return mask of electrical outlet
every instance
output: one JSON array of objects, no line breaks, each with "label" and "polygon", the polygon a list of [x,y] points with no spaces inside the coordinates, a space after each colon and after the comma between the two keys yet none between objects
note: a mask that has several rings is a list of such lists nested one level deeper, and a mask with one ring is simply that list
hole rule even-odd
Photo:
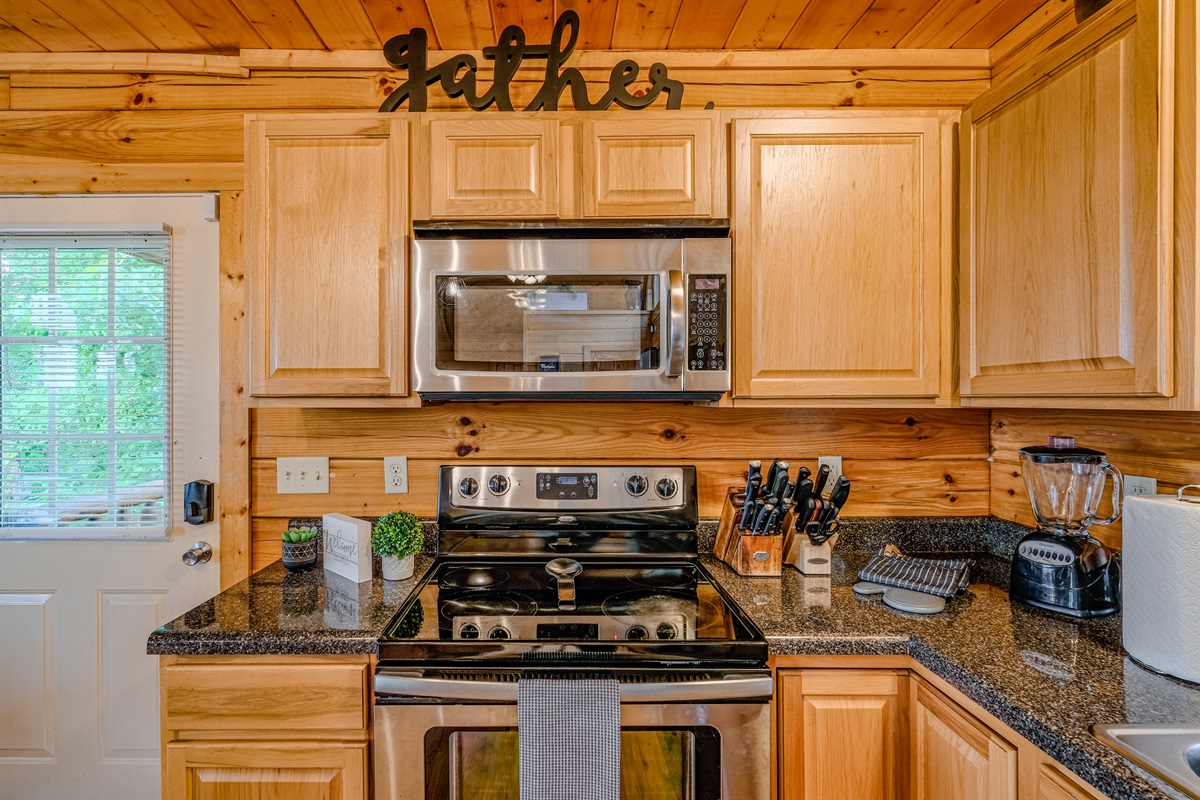
[{"label": "electrical outlet", "polygon": [[838,456],[818,457],[818,469],[827,464],[830,466],[830,473],[825,485],[824,491],[828,493],[842,474],[842,458]]},{"label": "electrical outlet", "polygon": [[301,458],[276,458],[277,482],[277,494],[329,494],[328,476],[329,470],[329,459],[325,457],[305,457]]},{"label": "electrical outlet", "polygon": [[394,494],[409,493],[407,470],[407,457],[399,456],[395,457],[384,457],[385,494]]},{"label": "electrical outlet", "polygon": [[1153,495],[1157,493],[1157,482],[1156,478],[1131,475],[1125,475],[1123,483],[1124,496],[1139,495]]}]

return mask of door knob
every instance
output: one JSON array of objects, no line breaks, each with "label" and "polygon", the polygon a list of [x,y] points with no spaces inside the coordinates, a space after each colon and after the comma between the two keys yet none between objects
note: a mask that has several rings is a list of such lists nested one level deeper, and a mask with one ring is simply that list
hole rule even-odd
[{"label": "door knob", "polygon": [[210,561],[212,554],[212,548],[207,542],[199,541],[192,545],[188,550],[183,553],[182,559],[185,564],[189,566],[193,566]]}]

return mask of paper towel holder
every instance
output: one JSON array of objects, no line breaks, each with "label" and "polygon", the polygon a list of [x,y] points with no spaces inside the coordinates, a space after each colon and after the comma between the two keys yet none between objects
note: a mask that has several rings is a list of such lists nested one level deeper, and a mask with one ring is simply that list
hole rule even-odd
[{"label": "paper towel holder", "polygon": [[1189,489],[1195,489],[1200,490],[1200,484],[1189,484],[1181,487],[1176,494],[1176,498],[1178,501],[1192,503],[1200,503],[1200,497],[1185,497],[1184,492]]}]

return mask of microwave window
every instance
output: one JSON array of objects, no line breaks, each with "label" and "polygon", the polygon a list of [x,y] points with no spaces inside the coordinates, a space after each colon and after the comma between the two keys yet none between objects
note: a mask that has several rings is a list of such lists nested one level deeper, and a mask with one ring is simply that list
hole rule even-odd
[{"label": "microwave window", "polygon": [[503,373],[606,372],[659,370],[660,360],[662,286],[659,276],[583,275],[557,276],[538,273],[484,276],[437,275],[436,280],[436,367],[446,370]]}]

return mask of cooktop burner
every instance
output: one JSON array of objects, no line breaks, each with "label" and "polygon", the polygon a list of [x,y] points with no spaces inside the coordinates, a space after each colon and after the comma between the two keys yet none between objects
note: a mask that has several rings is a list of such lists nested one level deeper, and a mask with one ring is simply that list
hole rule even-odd
[{"label": "cooktop burner", "polygon": [[508,581],[509,575],[503,570],[495,567],[477,566],[471,567],[464,567],[447,570],[441,581],[441,585],[448,588],[486,588],[502,586]]},{"label": "cooktop burner", "polygon": [[509,592],[498,592],[485,590],[442,600],[439,604],[439,612],[442,617],[450,619],[465,615],[505,617],[534,615],[538,609],[537,603],[525,595]]}]

